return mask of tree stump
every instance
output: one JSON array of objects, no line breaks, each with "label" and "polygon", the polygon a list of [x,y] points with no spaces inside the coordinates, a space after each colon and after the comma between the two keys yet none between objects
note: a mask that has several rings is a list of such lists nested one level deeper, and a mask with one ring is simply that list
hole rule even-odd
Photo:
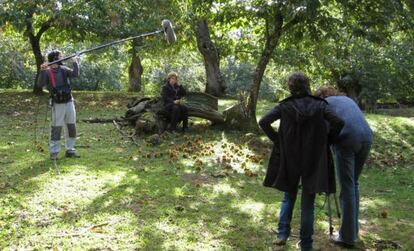
[{"label": "tree stump", "polygon": [[[164,105],[162,100],[160,97],[150,98],[146,97],[144,98],[139,98],[130,103],[124,117],[130,124],[135,127],[136,134],[149,133],[161,133],[166,130],[169,122],[169,115],[164,109]],[[224,123],[224,117],[218,110],[218,101],[215,97],[205,93],[197,92],[189,92],[185,97],[185,105],[188,107],[189,117],[196,117],[206,119],[212,122],[212,124],[220,124]]]},{"label": "tree stump", "polygon": [[239,130],[246,128],[246,124],[248,120],[247,117],[247,112],[242,103],[238,103],[226,109],[223,113],[225,119],[225,123],[227,127]]}]

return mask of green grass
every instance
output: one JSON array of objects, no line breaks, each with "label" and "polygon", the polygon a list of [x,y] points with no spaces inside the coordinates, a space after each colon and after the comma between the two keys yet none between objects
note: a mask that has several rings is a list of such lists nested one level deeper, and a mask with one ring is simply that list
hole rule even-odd
[{"label": "green grass", "polygon": [[[61,173],[57,174],[48,156],[47,147],[48,122],[45,118],[46,108],[43,101],[37,113],[38,99],[27,92],[1,91],[0,96],[0,249],[11,250],[190,250],[279,250],[274,244],[281,193],[262,186],[269,146],[265,141],[253,140],[238,132],[224,132],[207,127],[202,121],[195,120],[194,131],[190,135],[164,138],[160,146],[150,146],[146,137],[138,138],[139,148],[119,134],[112,124],[90,124],[79,121],[78,130],[81,134],[77,143],[80,159],[62,159],[57,162]],[[368,119],[375,132],[375,141],[370,159],[360,180],[361,194],[361,249],[377,249],[381,241],[393,241],[406,250],[413,248],[414,218],[412,212],[414,204],[412,193],[414,184],[414,127],[413,110],[407,109],[400,118],[395,110],[391,115],[369,114]],[[123,116],[131,96],[124,93],[103,93],[79,92],[74,94],[77,101],[78,120],[100,117],[109,118]],[[322,208],[325,196],[318,196],[315,220],[315,246],[327,250],[336,250],[328,242],[326,209]],[[297,205],[293,222],[293,236],[284,250],[295,250],[295,244],[298,240],[299,205]],[[275,104],[260,102],[258,106],[258,117]],[[235,101],[229,100],[220,100],[221,111]],[[230,163],[216,160],[223,157],[234,159]],[[39,143],[34,142],[35,130]],[[334,227],[338,229],[338,219]]]}]

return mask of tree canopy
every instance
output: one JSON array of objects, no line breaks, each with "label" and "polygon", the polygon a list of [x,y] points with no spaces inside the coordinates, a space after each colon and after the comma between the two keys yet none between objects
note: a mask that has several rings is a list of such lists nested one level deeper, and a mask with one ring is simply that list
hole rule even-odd
[{"label": "tree canopy", "polygon": [[68,54],[103,43],[159,29],[161,20],[166,18],[172,20],[178,39],[176,44],[167,47],[160,37],[150,37],[131,43],[127,43],[85,56],[83,66],[85,76],[77,87],[84,89],[129,89],[133,79],[139,77],[143,92],[156,92],[163,77],[170,70],[181,71],[181,77],[191,89],[215,93],[219,95],[239,96],[241,91],[250,93],[246,107],[252,125],[257,121],[254,116],[258,97],[264,97],[277,100],[287,95],[285,84],[286,76],[293,71],[301,70],[310,76],[314,87],[324,84],[333,84],[364,105],[386,102],[412,103],[414,92],[412,64],[413,56],[413,4],[410,0],[346,1],[313,0],[309,1],[267,1],[263,0],[237,1],[232,0],[210,1],[189,0],[183,1],[113,1],[91,0],[63,1],[17,1],[3,0],[0,8],[1,52],[0,56],[5,63],[1,68],[1,88],[30,87],[47,51],[53,48],[63,48]]}]

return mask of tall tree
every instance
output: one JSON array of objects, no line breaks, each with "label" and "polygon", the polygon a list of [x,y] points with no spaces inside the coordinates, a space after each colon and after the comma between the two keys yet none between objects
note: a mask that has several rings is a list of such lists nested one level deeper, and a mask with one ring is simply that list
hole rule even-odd
[{"label": "tall tree", "polygon": [[[241,40],[243,44],[238,47],[246,50],[250,50],[253,58],[257,62],[253,74],[253,80],[245,107],[243,127],[250,130],[257,130],[256,109],[260,87],[265,71],[275,49],[284,35],[293,32],[293,29],[300,24],[304,25],[310,22],[318,13],[319,2],[315,0],[307,1],[281,1],[273,2],[258,0],[244,3],[238,2],[233,5],[223,5],[220,15],[222,15],[221,23],[230,23],[237,28],[235,33],[238,38],[243,37],[247,38]],[[252,29],[250,27],[253,23],[258,24]],[[253,41],[258,34],[262,37]],[[259,52],[256,48],[262,48]]]},{"label": "tall tree", "polygon": [[[65,39],[76,41],[92,40],[98,42],[107,42],[108,39],[117,39],[160,28],[160,23],[163,18],[174,17],[174,11],[170,8],[166,8],[172,4],[172,1],[151,0],[139,1],[128,0],[120,1],[85,0],[69,1],[71,0],[52,1],[43,0],[29,1],[22,1],[4,0],[0,7],[0,27],[3,25],[10,25],[30,41],[38,72],[43,59],[41,48],[41,41],[47,31],[51,41],[55,43]],[[140,73],[137,54],[131,49],[132,54],[131,57],[133,62],[132,67],[138,67],[131,72]],[[36,85],[34,83],[34,92],[40,92]],[[161,11],[154,12],[154,8]]]},{"label": "tall tree", "polygon": [[[81,1],[63,4],[63,2],[42,0],[34,1],[21,1],[5,0],[0,6],[0,27],[2,24],[13,26],[17,31],[21,32],[26,39],[30,42],[33,54],[36,62],[37,72],[39,72],[40,66],[43,62],[43,57],[41,51],[41,45],[40,45],[42,37],[45,33],[47,31],[55,25],[71,18],[70,12],[75,6],[79,6]],[[41,92],[41,90],[34,84],[33,92]],[[34,83],[36,83],[38,74],[36,76]]]},{"label": "tall tree", "polygon": [[181,28],[185,31],[181,33],[185,38],[179,41],[186,44],[187,49],[191,49],[193,47],[192,43],[195,42],[198,50],[203,57],[203,61],[205,68],[206,81],[205,92],[217,96],[221,96],[225,93],[226,87],[224,79],[220,70],[220,54],[217,45],[217,40],[215,41],[214,33],[209,29],[209,23],[214,23],[214,15],[210,11],[215,1],[211,0],[189,0],[185,1],[177,1],[178,6],[183,18],[181,25]]},{"label": "tall tree", "polygon": [[218,51],[210,37],[210,32],[207,19],[201,17],[196,24],[196,31],[197,45],[200,52],[203,55],[207,81],[206,86],[205,92],[211,94],[215,96],[222,96],[226,89],[224,81],[220,71],[220,59]]},{"label": "tall tree", "polygon": [[131,55],[132,55],[131,62],[129,66],[129,72],[128,70],[129,76],[129,86],[128,91],[133,92],[137,92],[141,91],[142,80],[141,82],[143,71],[144,71],[139,55],[137,51],[137,44],[133,42],[132,44]]},{"label": "tall tree", "polygon": [[375,103],[379,96],[381,91],[386,91],[381,87],[386,78],[381,72],[380,68],[386,66],[384,51],[389,46],[391,42],[399,37],[403,33],[409,34],[413,27],[413,19],[408,6],[400,1],[353,1],[349,1],[340,1],[335,5],[330,5],[330,11],[336,13],[336,19],[330,22],[330,30],[324,35],[319,43],[315,43],[309,46],[314,50],[324,52],[314,56],[331,72],[332,82],[336,84],[340,89],[355,100],[360,101],[364,100],[369,103]]},{"label": "tall tree", "polygon": [[[282,44],[282,49],[290,44],[297,45],[306,42],[310,44],[319,44],[320,40],[329,39],[334,43],[338,33],[344,30],[351,34],[362,34],[372,40],[383,41],[384,34],[388,34],[389,29],[393,27],[391,24],[395,17],[401,18],[405,17],[400,10],[402,5],[399,0],[382,0],[374,2],[368,0],[364,1],[333,1],[321,0],[299,1],[271,1],[258,0],[243,2],[239,1],[231,2],[224,1],[219,7],[218,15],[222,17],[220,21],[222,27],[230,27],[234,36],[239,40],[236,44],[235,54],[248,52],[250,59],[256,61],[256,67],[253,73],[251,88],[246,102],[244,114],[244,128],[253,130],[257,129],[256,108],[261,83],[267,66],[277,48]],[[343,81],[345,76],[339,72],[339,76]],[[349,81],[351,85],[355,82]]]},{"label": "tall tree", "polygon": [[[178,15],[174,10],[174,1],[150,0],[137,1],[129,0],[127,1],[116,1],[105,8],[105,12],[114,20],[115,25],[106,30],[105,34],[100,34],[107,37],[109,33],[114,38],[123,38],[159,29],[163,19],[173,19],[172,22],[176,19]],[[142,80],[142,75],[144,71],[144,68],[141,62],[140,53],[138,49],[141,45],[145,45],[146,41],[160,45],[165,45],[165,43],[156,43],[152,37],[147,39],[143,39],[135,40],[130,43],[131,49],[130,48],[131,61],[128,68],[128,75],[129,83],[128,90],[130,91],[137,92],[141,90]]]}]

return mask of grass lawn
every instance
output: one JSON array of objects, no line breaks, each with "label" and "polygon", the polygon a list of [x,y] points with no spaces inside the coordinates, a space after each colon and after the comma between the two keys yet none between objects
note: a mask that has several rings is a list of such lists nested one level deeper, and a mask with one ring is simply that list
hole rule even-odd
[{"label": "grass lawn", "polygon": [[[39,99],[28,92],[0,91],[0,249],[9,250],[257,250],[296,250],[295,245],[298,240],[299,202],[296,206],[293,224],[293,234],[286,247],[280,249],[274,245],[281,198],[280,192],[262,186],[270,146],[263,136],[254,137],[237,132],[224,132],[207,126],[205,121],[193,120],[193,130],[190,134],[164,137],[160,146],[152,146],[145,137],[137,139],[138,147],[127,138],[122,137],[112,124],[88,124],[80,121],[89,118],[110,118],[124,115],[131,94],[79,92],[75,93],[78,116],[78,130],[80,136],[77,142],[80,159],[66,159],[61,152],[59,163],[60,175],[49,159],[47,147],[50,113],[46,120],[46,98],[42,99],[38,110]],[[360,218],[361,238],[358,248],[363,250],[392,249],[412,250],[414,246],[414,195],[414,109],[381,113],[367,114],[367,118],[376,134],[371,156],[360,180],[361,198]],[[328,243],[328,220],[324,204],[325,196],[319,195],[315,211],[315,247],[324,250],[339,250]],[[274,105],[262,101],[258,107],[258,116]],[[223,100],[219,102],[222,109],[235,101]],[[335,230],[338,230],[338,219],[334,218]]]}]

